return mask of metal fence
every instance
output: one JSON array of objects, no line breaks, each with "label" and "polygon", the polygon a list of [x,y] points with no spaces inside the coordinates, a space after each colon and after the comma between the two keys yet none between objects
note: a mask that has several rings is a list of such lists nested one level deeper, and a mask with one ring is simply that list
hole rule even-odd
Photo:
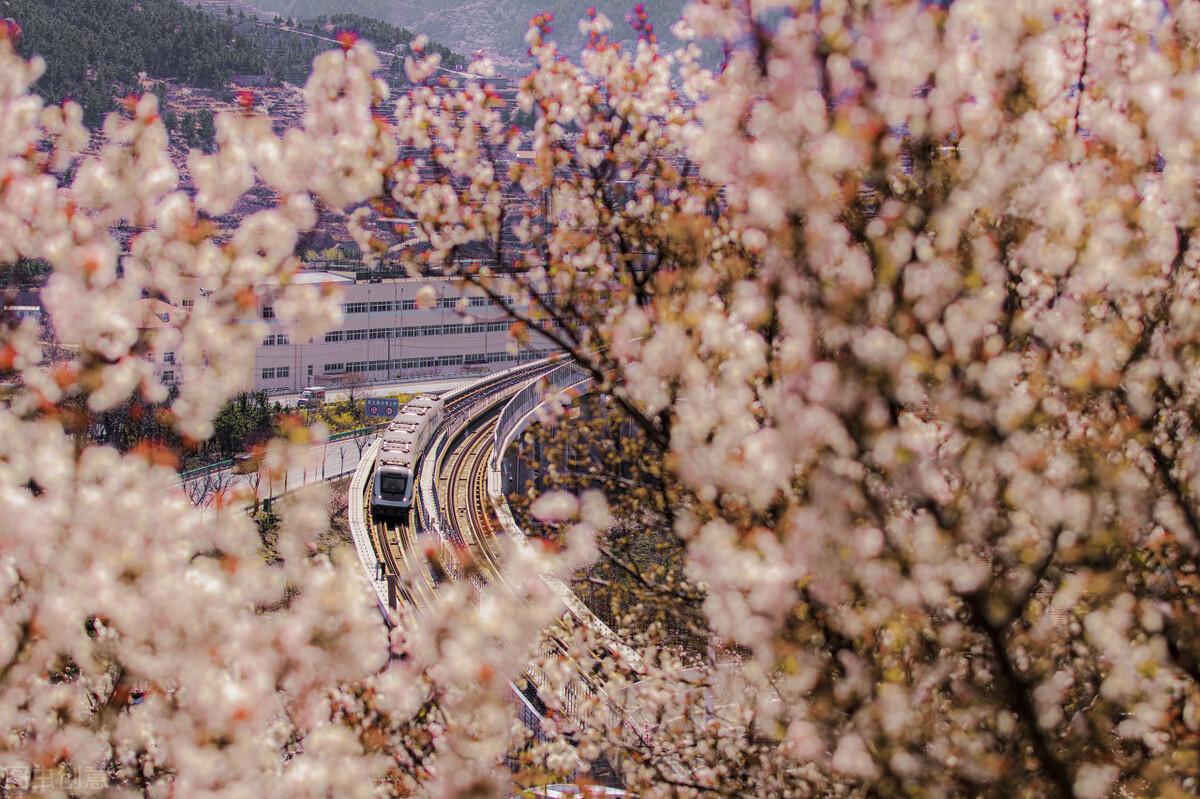
[{"label": "metal fence", "polygon": [[577,363],[573,361],[556,368],[532,381],[511,397],[499,417],[494,436],[491,467],[498,470],[505,451],[513,436],[523,428],[530,413],[548,400],[550,396],[572,388],[581,388],[592,381],[591,375]]},{"label": "metal fence", "polygon": [[227,459],[219,462],[203,466],[193,468],[180,473],[180,482],[186,482],[190,480],[208,475],[232,467],[235,462],[231,459]]},{"label": "metal fence", "polygon": [[[218,462],[194,468],[180,472],[179,479],[182,484],[192,480],[234,467],[235,459],[227,459]],[[328,444],[361,437],[376,433],[387,426],[387,422],[342,432],[331,436],[323,443]]]},{"label": "metal fence", "polygon": [[[458,405],[444,419],[428,450],[423,454],[419,489],[415,500],[428,532],[434,533],[442,544],[443,567],[452,578],[459,579],[462,572],[456,552],[466,549],[467,545],[459,530],[450,523],[436,491],[436,473],[448,447],[482,410],[501,401],[496,398],[523,381],[536,380],[548,364],[542,363],[531,366],[523,365],[491,377],[492,384],[488,390],[479,393],[471,402]],[[449,402],[465,394],[478,390],[478,385],[474,384],[444,395]],[[479,590],[484,587],[480,576],[472,574],[471,581]]]}]

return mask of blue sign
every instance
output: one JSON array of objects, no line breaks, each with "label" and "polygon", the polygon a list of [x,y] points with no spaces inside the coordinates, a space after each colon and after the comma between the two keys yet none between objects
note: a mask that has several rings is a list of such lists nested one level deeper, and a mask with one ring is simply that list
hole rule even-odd
[{"label": "blue sign", "polygon": [[365,401],[365,415],[368,417],[380,417],[393,418],[399,413],[399,403],[398,399],[390,398],[367,398]]}]

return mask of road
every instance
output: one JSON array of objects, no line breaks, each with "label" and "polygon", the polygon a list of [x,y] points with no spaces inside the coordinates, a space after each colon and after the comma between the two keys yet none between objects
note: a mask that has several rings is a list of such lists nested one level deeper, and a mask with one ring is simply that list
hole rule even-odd
[{"label": "road", "polygon": [[[412,394],[425,393],[443,393],[479,379],[485,375],[471,375],[461,377],[432,379],[416,381],[398,381],[353,387],[353,391],[357,397],[376,397],[399,392]],[[286,393],[269,395],[269,400],[278,402],[286,406],[294,405],[299,396],[299,391]],[[347,398],[352,389],[346,388],[330,388],[326,395],[326,403]]]},{"label": "road", "polygon": [[[193,478],[178,486],[198,505],[208,506],[218,494],[232,495],[244,492],[248,498],[257,495],[261,499],[280,496],[299,487],[352,474],[357,467],[361,454],[375,437],[373,432],[356,439],[345,439],[311,446],[303,464],[290,469],[283,477],[276,479],[269,477],[265,468],[260,473],[238,474],[228,469]],[[248,499],[247,506],[253,501]]]},{"label": "road", "polygon": [[[237,474],[227,469],[192,478],[179,486],[197,505],[208,505],[215,496],[223,492],[227,495],[243,491],[261,498],[276,497],[303,485],[352,474],[359,462],[361,453],[374,437],[373,433],[363,437],[313,445],[304,465],[291,469],[283,479],[271,479],[264,475],[252,474]],[[417,381],[402,381],[358,387],[354,389],[357,396],[379,396],[397,392],[412,393],[443,393],[479,379],[477,375],[473,376]],[[326,402],[343,399],[349,394],[350,388],[327,391]],[[294,404],[299,395],[294,393],[271,397],[284,405]]]}]

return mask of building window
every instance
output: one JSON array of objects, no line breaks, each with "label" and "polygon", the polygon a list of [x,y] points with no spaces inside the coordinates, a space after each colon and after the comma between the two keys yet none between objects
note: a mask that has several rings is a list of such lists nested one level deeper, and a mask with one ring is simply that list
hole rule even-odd
[{"label": "building window", "polygon": [[341,372],[345,371],[345,363],[328,363],[323,366],[323,372],[329,374],[341,373]]},{"label": "building window", "polygon": [[325,342],[328,343],[343,341],[345,337],[344,335],[344,331],[333,331],[326,334],[324,338]]},{"label": "building window", "polygon": [[175,383],[175,377],[173,371],[163,371],[161,377],[163,383]]},{"label": "building window", "polygon": [[263,340],[263,345],[266,346],[287,345],[291,342],[286,334],[281,333],[279,334],[274,334],[267,337]]},{"label": "building window", "polygon": [[279,378],[286,378],[290,376],[290,367],[279,367],[276,371],[276,376]]},{"label": "building window", "polygon": [[165,352],[163,355],[163,363],[175,363],[175,352]]},{"label": "building window", "polygon": [[262,371],[262,379],[267,380],[275,379],[276,373],[276,368],[264,368]]},{"label": "building window", "polygon": [[372,301],[369,305],[370,312],[374,313],[381,312],[390,312],[394,310],[394,303],[391,301]]},{"label": "building window", "polygon": [[191,309],[194,305],[194,300],[190,299],[183,299],[182,302],[182,307],[186,309]]},{"label": "building window", "polygon": [[262,311],[262,319],[271,319],[275,317],[274,312],[273,306],[269,305],[264,305]]},{"label": "building window", "polygon": [[352,303],[347,303],[343,305],[343,312],[348,315],[351,314],[364,313],[368,312],[369,303],[365,302],[356,302]]},{"label": "building window", "polygon": [[408,299],[406,300],[400,300],[400,306],[401,310],[416,310],[417,307],[415,299]]}]

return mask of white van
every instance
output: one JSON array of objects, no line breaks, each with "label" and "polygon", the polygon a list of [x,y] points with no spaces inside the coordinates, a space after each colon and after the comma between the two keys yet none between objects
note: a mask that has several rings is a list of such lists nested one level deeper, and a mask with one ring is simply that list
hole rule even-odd
[{"label": "white van", "polygon": [[297,403],[297,407],[308,408],[316,407],[324,403],[326,398],[326,388],[313,386],[302,390]]}]

